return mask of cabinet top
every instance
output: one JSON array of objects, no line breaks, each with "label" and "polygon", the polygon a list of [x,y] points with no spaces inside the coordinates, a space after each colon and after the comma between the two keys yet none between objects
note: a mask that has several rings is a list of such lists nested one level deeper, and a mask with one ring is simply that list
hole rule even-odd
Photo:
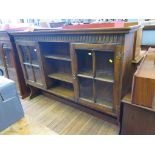
[{"label": "cabinet top", "polygon": [[21,31],[15,32],[8,32],[9,34],[14,36],[19,35],[40,35],[57,34],[111,34],[109,33],[114,34],[125,34],[136,31],[140,26],[141,25],[135,25],[133,26],[121,28],[98,28],[82,29],[75,30],[61,29],[34,29],[34,31],[32,32],[25,32]]}]

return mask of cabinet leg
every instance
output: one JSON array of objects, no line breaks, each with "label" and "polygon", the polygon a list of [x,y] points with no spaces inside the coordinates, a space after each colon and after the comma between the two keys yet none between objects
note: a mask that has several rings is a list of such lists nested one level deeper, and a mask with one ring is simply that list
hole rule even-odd
[{"label": "cabinet leg", "polygon": [[29,87],[30,89],[30,94],[29,99],[32,99],[37,96],[41,93],[41,92],[42,91],[37,88],[31,86]]}]

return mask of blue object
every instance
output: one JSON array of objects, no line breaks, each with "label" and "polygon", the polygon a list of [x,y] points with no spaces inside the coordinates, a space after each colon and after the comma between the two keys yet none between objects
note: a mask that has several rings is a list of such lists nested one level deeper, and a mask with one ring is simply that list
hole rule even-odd
[{"label": "blue object", "polygon": [[4,74],[3,70],[1,68],[0,70],[0,76],[3,76]]},{"label": "blue object", "polygon": [[24,117],[24,112],[20,101],[17,92],[15,82],[11,80],[0,76],[0,131],[1,131],[5,129],[20,119]]},{"label": "blue object", "polygon": [[143,30],[142,37],[142,45],[155,45],[155,30]]}]

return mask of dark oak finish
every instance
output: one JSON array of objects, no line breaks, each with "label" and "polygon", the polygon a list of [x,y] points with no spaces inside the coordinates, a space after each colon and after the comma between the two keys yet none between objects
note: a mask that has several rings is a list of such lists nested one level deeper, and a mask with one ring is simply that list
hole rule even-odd
[{"label": "dark oak finish", "polygon": [[[73,30],[58,30],[31,32],[27,32],[9,33],[15,39],[22,66],[27,84],[31,85],[62,98],[66,99],[93,109],[113,116],[119,118],[120,104],[121,99],[131,88],[132,77],[134,70],[134,66],[132,63],[135,38],[135,33],[140,26],[131,26],[133,27],[119,28],[91,29]],[[39,63],[37,67],[33,65],[30,51],[28,57],[29,64],[25,64],[23,57],[21,55],[22,51],[20,46],[25,46],[25,48],[29,48],[31,46],[37,49],[37,59]],[[34,69],[32,72],[32,80],[28,80],[25,66],[30,66],[33,68],[40,68],[41,86],[39,86],[35,79]]]},{"label": "dark oak finish", "polygon": [[[116,112],[117,111],[116,106],[118,103],[118,95],[120,90],[117,92],[115,91],[118,86],[121,83],[120,78],[121,70],[117,70],[116,63],[121,63],[121,54],[119,54],[120,50],[119,45],[93,44],[81,44],[77,43],[79,44],[71,44],[72,48],[73,59],[76,63],[75,64],[73,60],[72,66],[75,75],[74,82],[74,88],[77,87],[77,91],[79,92],[76,96],[77,100],[82,104],[84,104],[87,106],[91,106],[93,103],[92,107],[96,107],[98,110],[98,107],[105,107],[102,109],[108,113]],[[95,60],[100,58],[103,58],[103,63],[105,63],[101,66],[99,72],[97,67],[98,63],[101,65],[102,61],[97,61]],[[88,76],[83,76],[83,78],[79,77],[79,74],[83,75],[87,74],[87,69],[90,74],[91,80]],[[107,57],[111,62],[112,63],[106,65]],[[98,76],[100,70],[101,80],[98,81],[97,76],[98,78]],[[103,52],[103,56],[101,55],[97,55],[98,53],[102,54]],[[108,80],[104,80],[105,77]],[[113,79],[113,80],[111,84],[111,79]],[[113,57],[111,57],[111,52],[112,54]],[[110,57],[108,58],[108,57],[110,53]],[[80,51],[80,55],[78,55],[79,53]],[[82,85],[82,81],[83,79],[83,83]],[[81,70],[86,70],[84,71]],[[110,86],[111,88],[108,87]],[[92,91],[91,93],[89,92]],[[102,78],[103,75],[103,79]]]},{"label": "dark oak finish", "polygon": [[155,67],[154,65],[155,55],[154,51],[151,47],[148,52],[146,54],[143,60],[134,75],[132,86],[132,92],[127,94],[122,100],[121,104],[120,121],[120,134],[127,135],[150,135],[155,134],[155,123],[154,125],[155,116],[154,101],[155,85],[154,81],[155,81],[154,71]]},{"label": "dark oak finish", "polygon": [[155,122],[154,124],[155,116],[155,112],[153,109],[142,106],[137,105],[132,103],[131,100],[131,94],[128,94],[127,96],[123,98],[121,105],[121,109],[122,113],[120,122],[121,122],[120,130],[120,134],[123,135],[154,135],[155,133]]},{"label": "dark oak finish", "polygon": [[39,50],[39,46],[38,46],[37,42],[29,42],[17,41],[16,44],[18,51],[19,56],[23,71],[26,83],[32,85],[32,86],[36,86],[40,88],[46,88],[45,78],[44,75],[44,71],[42,65],[41,58]]},{"label": "dark oak finish", "polygon": [[28,96],[29,94],[29,89],[26,85],[22,71],[21,66],[19,62],[19,59],[14,42],[14,40],[13,38],[9,36],[8,32],[4,31],[0,31],[0,68],[3,69],[5,77],[11,79],[16,82],[16,86],[18,91],[22,98],[24,98]]}]

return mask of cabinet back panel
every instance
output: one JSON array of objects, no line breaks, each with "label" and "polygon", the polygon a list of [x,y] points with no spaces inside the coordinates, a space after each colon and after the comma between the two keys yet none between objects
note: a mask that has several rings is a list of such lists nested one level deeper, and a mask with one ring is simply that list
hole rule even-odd
[{"label": "cabinet back panel", "polygon": [[71,66],[70,62],[59,61],[55,60],[46,59],[46,63],[48,67],[48,73],[46,74],[56,73],[60,72],[61,73],[70,73],[71,75]]},{"label": "cabinet back panel", "polygon": [[54,55],[70,55],[69,49],[70,51],[69,44],[70,43],[58,43],[54,42],[50,43],[44,42],[40,42],[39,44],[42,52],[43,52],[44,55],[51,55],[49,54]]}]

